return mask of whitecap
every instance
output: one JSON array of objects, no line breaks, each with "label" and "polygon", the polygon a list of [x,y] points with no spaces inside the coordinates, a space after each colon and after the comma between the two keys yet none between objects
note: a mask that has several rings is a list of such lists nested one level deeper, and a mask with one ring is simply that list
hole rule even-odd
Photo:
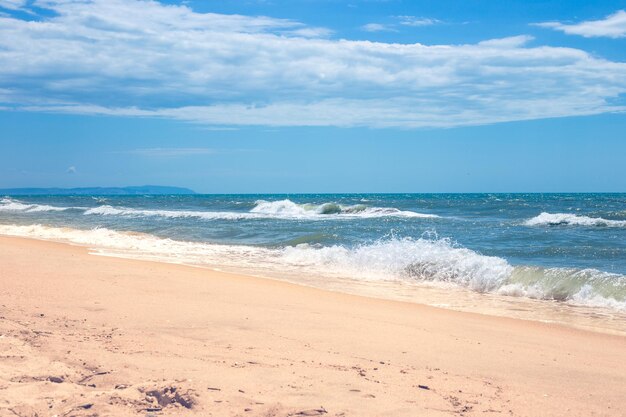
[{"label": "whitecap", "polygon": [[558,225],[581,226],[594,226],[617,227],[626,227],[626,221],[622,220],[610,220],[599,217],[590,217],[581,215],[577,215],[569,213],[551,213],[543,212],[540,214],[524,222],[524,225],[529,226],[554,226]]},{"label": "whitecap", "polygon": [[288,199],[275,201],[258,200],[255,207],[251,210],[252,213],[263,214],[273,217],[290,219],[339,218],[358,218],[395,217],[434,218],[440,217],[433,214],[427,214],[410,211],[405,211],[394,208],[382,207],[371,207],[363,204],[351,205],[342,205],[334,202],[330,202],[319,204],[298,204]]}]

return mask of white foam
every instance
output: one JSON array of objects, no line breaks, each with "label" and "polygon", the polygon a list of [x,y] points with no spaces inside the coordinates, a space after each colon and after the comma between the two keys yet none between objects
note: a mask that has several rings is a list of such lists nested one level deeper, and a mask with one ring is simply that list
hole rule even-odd
[{"label": "white foam", "polygon": [[0,199],[0,211],[14,211],[31,213],[35,212],[58,211],[64,211],[69,209],[72,207],[59,207],[47,205],[31,204],[25,204],[21,202],[6,198]]},{"label": "white foam", "polygon": [[104,228],[96,228],[88,230],[51,227],[36,224],[27,226],[15,225],[0,225],[0,234],[14,236],[25,237],[70,243],[89,247],[103,254],[133,257],[143,259],[156,259],[168,262],[180,263],[214,265],[224,264],[224,259],[229,264],[246,266],[248,257],[261,258],[269,254],[270,250],[255,247],[220,245],[179,241],[165,238],[161,238],[148,234],[129,232],[120,232]]},{"label": "white foam", "polygon": [[610,220],[602,218],[597,218],[577,215],[569,213],[552,213],[542,212],[541,214],[524,222],[524,225],[529,226],[561,225],[582,226],[595,226],[618,227],[626,227],[626,221],[618,220]]},{"label": "white foam", "polygon": [[[261,200],[256,201],[256,206],[250,211],[253,213],[265,214],[274,217],[280,216],[289,217],[300,217],[307,216],[307,207],[299,205],[287,199],[286,200],[274,201],[272,202]],[[315,214],[312,209],[310,214]]]},{"label": "white foam", "polygon": [[185,210],[147,210],[119,207],[115,207],[108,205],[104,205],[89,209],[84,212],[85,215],[101,215],[116,216],[139,217],[155,217],[178,218],[197,218],[209,220],[214,220],[218,219],[231,220],[256,218],[260,217],[251,213],[223,212],[193,211]]}]

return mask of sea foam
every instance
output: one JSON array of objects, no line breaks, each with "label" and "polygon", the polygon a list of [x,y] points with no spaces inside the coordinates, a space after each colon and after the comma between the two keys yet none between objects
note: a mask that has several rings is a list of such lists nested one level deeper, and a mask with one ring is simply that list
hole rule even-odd
[{"label": "sea foam", "polygon": [[7,198],[2,198],[4,199],[0,199],[0,211],[19,212],[26,212],[31,213],[35,212],[56,211],[64,211],[70,209],[70,207],[59,207],[47,205],[31,204],[25,204],[21,202]]},{"label": "sea foam", "polygon": [[115,207],[108,205],[104,205],[85,210],[84,215],[91,215],[119,216],[134,217],[155,217],[178,218],[195,218],[209,220],[215,220],[219,219],[226,220],[231,220],[255,218],[260,217],[253,214],[244,212],[219,212],[203,211],[181,210],[159,210],[137,209],[121,207]]}]

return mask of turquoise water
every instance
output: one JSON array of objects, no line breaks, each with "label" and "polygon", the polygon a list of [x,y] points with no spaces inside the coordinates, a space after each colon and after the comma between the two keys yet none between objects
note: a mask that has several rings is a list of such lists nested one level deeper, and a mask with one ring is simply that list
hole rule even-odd
[{"label": "turquoise water", "polygon": [[263,271],[268,274],[284,272],[370,281],[399,281],[413,283],[444,283],[476,291],[626,309],[626,194],[325,194],[321,195],[199,195],[165,196],[7,196],[0,200],[0,233],[69,241],[116,253],[133,253],[176,262],[222,267],[239,267]]}]

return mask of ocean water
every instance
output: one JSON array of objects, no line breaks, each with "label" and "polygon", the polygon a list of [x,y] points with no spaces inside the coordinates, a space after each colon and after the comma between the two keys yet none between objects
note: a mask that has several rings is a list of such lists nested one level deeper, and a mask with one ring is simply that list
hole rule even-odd
[{"label": "ocean water", "polygon": [[394,285],[436,288],[443,297],[461,292],[546,301],[574,306],[626,312],[626,194],[322,194],[318,195],[198,195],[152,196],[0,196],[0,234],[63,241],[87,246],[99,254],[161,260],[313,283],[333,282],[354,283],[362,288],[387,288]]}]

